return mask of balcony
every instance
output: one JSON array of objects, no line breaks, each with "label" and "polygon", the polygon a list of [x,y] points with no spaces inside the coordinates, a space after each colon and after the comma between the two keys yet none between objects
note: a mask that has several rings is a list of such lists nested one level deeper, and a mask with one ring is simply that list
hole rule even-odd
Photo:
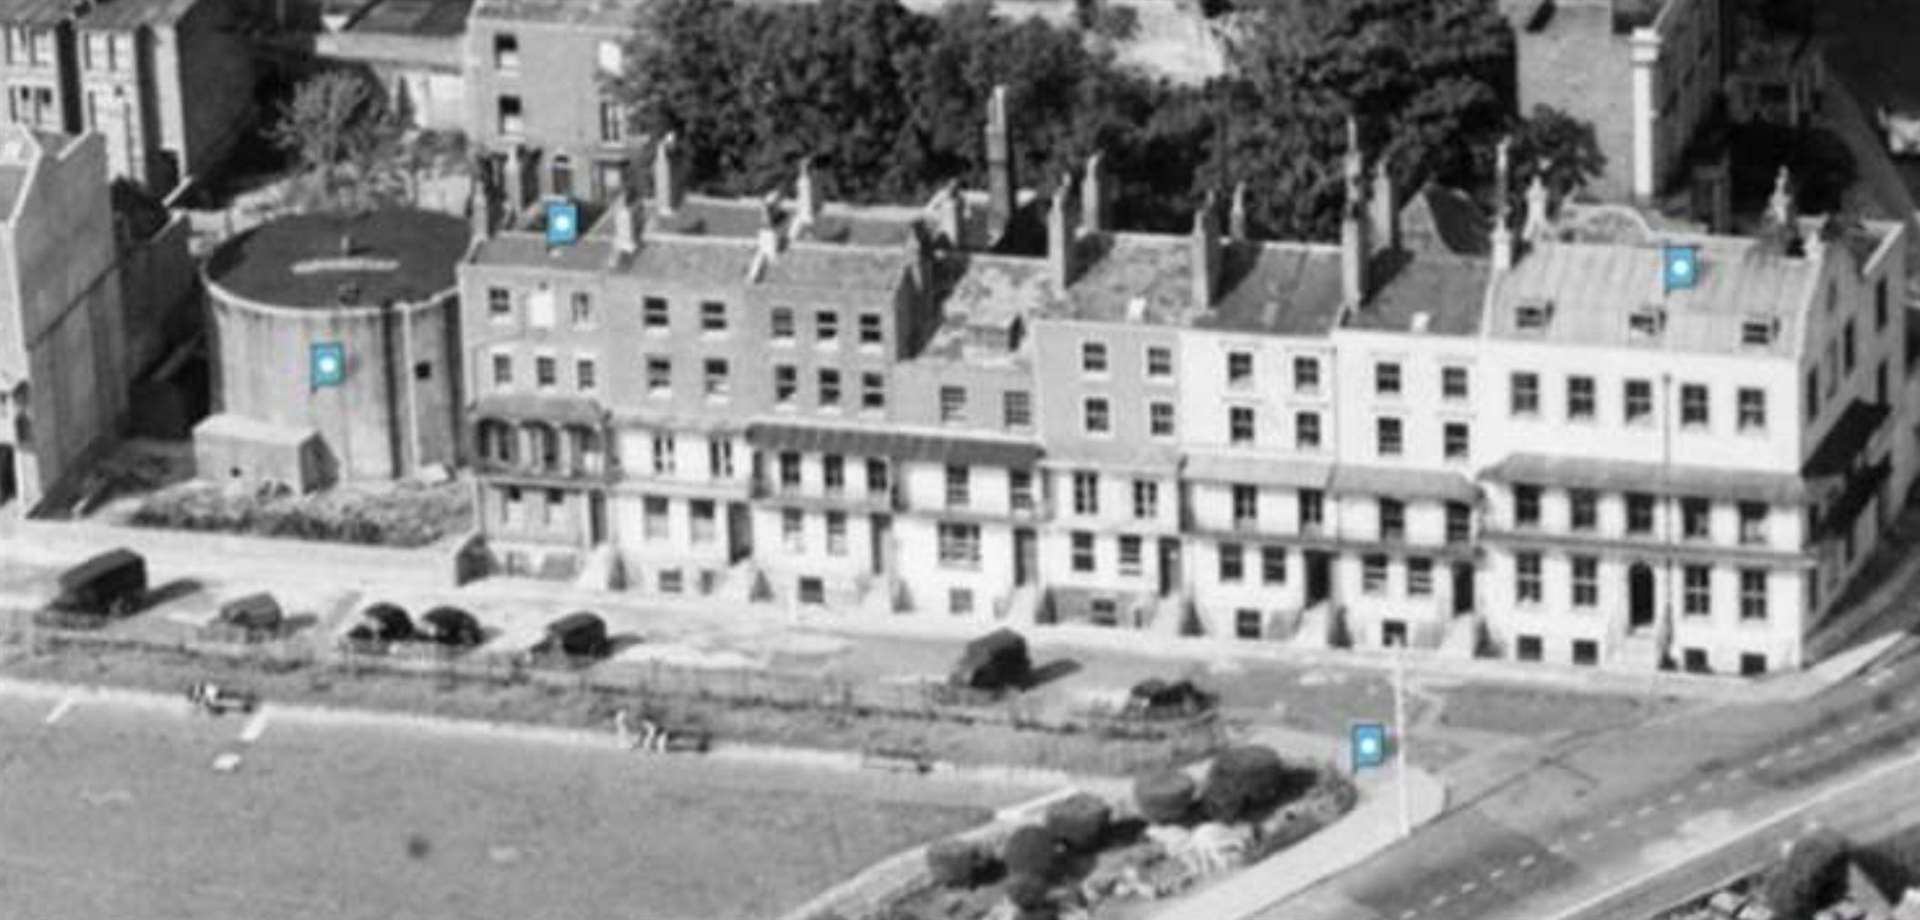
[{"label": "balcony", "polygon": [[906,502],[899,486],[891,486],[881,492],[822,487],[805,483],[787,483],[761,476],[752,481],[751,496],[755,498],[841,508],[858,508],[870,511],[906,511]]},{"label": "balcony", "polygon": [[513,458],[483,457],[474,462],[474,470],[482,476],[549,481],[588,483],[610,483],[620,478],[619,464],[597,454],[579,456],[577,462],[569,463],[553,458],[538,462],[522,462]]}]

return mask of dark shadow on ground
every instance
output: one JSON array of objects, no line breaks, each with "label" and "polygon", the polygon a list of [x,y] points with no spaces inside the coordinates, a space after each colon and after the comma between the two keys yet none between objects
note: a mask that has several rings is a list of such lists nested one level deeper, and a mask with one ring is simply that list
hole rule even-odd
[{"label": "dark shadow on ground", "polygon": [[198,593],[205,587],[203,582],[194,578],[178,578],[154,587],[145,596],[141,609],[146,610]]},{"label": "dark shadow on ground", "polygon": [[1078,661],[1071,659],[1056,659],[1046,664],[1032,669],[1017,688],[1022,691],[1029,691],[1037,689],[1047,684],[1064,678],[1080,671],[1083,667]]}]

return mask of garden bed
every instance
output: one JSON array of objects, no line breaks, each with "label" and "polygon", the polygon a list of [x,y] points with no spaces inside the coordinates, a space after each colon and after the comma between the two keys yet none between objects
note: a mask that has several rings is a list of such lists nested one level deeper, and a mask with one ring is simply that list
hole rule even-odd
[{"label": "garden bed", "polygon": [[404,481],[389,483],[353,483],[306,495],[255,489],[239,489],[228,484],[194,481],[165,488],[138,501],[131,508],[109,516],[135,526],[301,539],[409,548],[428,545],[472,527],[472,490],[460,480],[430,485]]}]

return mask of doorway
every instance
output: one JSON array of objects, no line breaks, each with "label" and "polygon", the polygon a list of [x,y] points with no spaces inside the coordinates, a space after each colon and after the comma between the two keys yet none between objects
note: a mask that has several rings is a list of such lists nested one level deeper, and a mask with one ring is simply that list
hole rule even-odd
[{"label": "doorway", "polygon": [[1470,563],[1455,563],[1452,568],[1452,592],[1453,598],[1452,611],[1455,616],[1470,614],[1475,610],[1475,567]]},{"label": "doorway", "polygon": [[881,575],[889,571],[891,540],[891,516],[875,514],[870,517],[871,544],[870,557],[870,570],[872,574]]},{"label": "doorway", "polygon": [[1158,545],[1158,566],[1159,594],[1164,597],[1174,594],[1179,589],[1180,581],[1181,551],[1180,540],[1162,537]]},{"label": "doorway", "polygon": [[570,157],[563,153],[554,157],[550,165],[551,195],[561,198],[572,199],[574,190],[573,169]]},{"label": "doorway", "polygon": [[1630,566],[1628,574],[1629,588],[1629,626],[1633,631],[1652,627],[1655,620],[1655,597],[1653,571],[1645,562],[1635,562]]},{"label": "doorway", "polygon": [[1032,583],[1037,565],[1037,544],[1035,531],[1030,528],[1019,528],[1014,531],[1014,565],[1015,585],[1022,586]]},{"label": "doorway", "polygon": [[598,546],[606,541],[606,501],[605,494],[600,492],[589,492],[588,499],[589,546]]},{"label": "doorway", "polygon": [[1329,598],[1331,594],[1331,577],[1332,555],[1324,552],[1308,551],[1304,553],[1306,576],[1305,597],[1307,606],[1311,606]]}]

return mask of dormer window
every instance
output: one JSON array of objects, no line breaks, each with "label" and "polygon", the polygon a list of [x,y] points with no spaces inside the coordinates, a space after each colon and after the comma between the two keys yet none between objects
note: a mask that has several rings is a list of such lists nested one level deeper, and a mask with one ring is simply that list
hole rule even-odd
[{"label": "dormer window", "polygon": [[1764,347],[1772,344],[1778,332],[1778,320],[1770,318],[1748,318],[1741,325],[1741,342],[1742,346]]},{"label": "dormer window", "polygon": [[1634,311],[1629,318],[1630,332],[1635,339],[1657,338],[1662,334],[1666,318],[1665,311],[1655,306],[1647,306]]},{"label": "dormer window", "polygon": [[1541,301],[1520,304],[1515,311],[1515,326],[1522,331],[1543,331],[1550,321],[1552,313],[1552,306],[1550,302]]}]

